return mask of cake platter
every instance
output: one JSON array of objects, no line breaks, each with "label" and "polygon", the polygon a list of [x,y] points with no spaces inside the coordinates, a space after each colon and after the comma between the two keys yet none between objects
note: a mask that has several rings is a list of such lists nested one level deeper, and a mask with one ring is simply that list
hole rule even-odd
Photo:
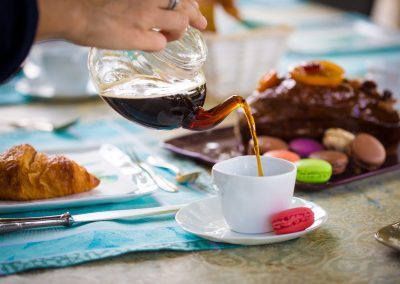
[{"label": "cake platter", "polygon": [[[235,134],[234,127],[224,127],[202,132],[185,135],[168,140],[163,142],[163,147],[179,155],[184,156],[211,166],[217,162],[228,158],[241,155],[241,152],[238,140]],[[378,169],[366,172],[360,171],[354,168],[350,162],[345,172],[339,175],[332,177],[327,183],[317,184],[296,183],[296,189],[305,190],[320,190],[331,187],[342,185],[370,177],[400,169],[400,149],[398,148],[396,152],[387,156],[384,164]]]}]

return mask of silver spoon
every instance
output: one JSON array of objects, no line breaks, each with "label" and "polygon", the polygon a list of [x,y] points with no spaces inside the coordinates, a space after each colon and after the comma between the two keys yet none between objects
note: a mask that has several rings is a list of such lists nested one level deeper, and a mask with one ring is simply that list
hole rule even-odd
[{"label": "silver spoon", "polygon": [[176,181],[181,184],[188,183],[193,183],[198,178],[201,173],[200,171],[194,171],[186,173],[185,173],[178,167],[157,157],[153,156],[149,156],[146,161],[151,165],[157,167],[166,169],[173,173],[175,176]]}]

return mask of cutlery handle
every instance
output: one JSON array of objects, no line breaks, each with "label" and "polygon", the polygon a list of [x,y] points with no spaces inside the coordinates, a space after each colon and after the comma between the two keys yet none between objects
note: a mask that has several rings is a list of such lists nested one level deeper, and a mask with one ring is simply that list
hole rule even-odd
[{"label": "cutlery handle", "polygon": [[0,234],[13,232],[26,229],[46,227],[53,226],[71,226],[74,221],[72,217],[69,212],[60,215],[39,217],[21,218],[0,218]]},{"label": "cutlery handle", "polygon": [[160,188],[166,191],[171,192],[176,192],[179,190],[178,189],[177,185],[173,183],[161,176],[156,174],[150,166],[142,162],[138,164],[143,170],[149,174],[149,175]]}]

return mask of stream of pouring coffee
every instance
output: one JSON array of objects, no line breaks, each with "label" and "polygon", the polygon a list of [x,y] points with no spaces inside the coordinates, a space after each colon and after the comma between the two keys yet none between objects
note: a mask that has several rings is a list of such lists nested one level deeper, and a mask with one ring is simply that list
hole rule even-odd
[{"label": "stream of pouring coffee", "polygon": [[244,99],[242,103],[241,102],[241,107],[242,107],[248,123],[249,128],[252,138],[254,151],[256,156],[258,173],[259,177],[264,175],[260,157],[260,154],[258,142],[256,131],[256,127],[254,119],[251,113],[251,111],[250,107],[247,102]]}]

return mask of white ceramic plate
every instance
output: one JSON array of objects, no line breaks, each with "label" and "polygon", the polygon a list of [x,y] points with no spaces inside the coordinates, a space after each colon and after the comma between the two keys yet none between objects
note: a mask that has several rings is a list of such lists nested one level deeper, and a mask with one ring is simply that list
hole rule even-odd
[{"label": "white ceramic plate", "polygon": [[89,81],[86,88],[79,90],[59,90],[49,82],[42,84],[37,83],[35,80],[31,80],[27,78],[21,78],[16,84],[16,90],[25,96],[34,99],[46,100],[57,101],[71,101],[84,100],[91,99],[98,96],[98,95],[91,83]]},{"label": "white ceramic plate", "polygon": [[178,211],[176,215],[176,220],[181,227],[186,231],[211,241],[245,245],[257,245],[281,242],[297,238],[314,230],[321,226],[327,219],[327,215],[326,211],[316,204],[296,197],[292,198],[292,207],[298,207],[303,206],[311,208],[314,212],[315,220],[312,226],[303,231],[287,234],[277,235],[272,232],[261,234],[248,234],[238,233],[230,230],[223,217],[220,202],[218,197],[214,197],[205,199],[192,203]]},{"label": "white ceramic plate", "polygon": [[[97,176],[101,181],[100,185],[96,188],[90,191],[82,193],[56,198],[42,200],[28,201],[0,201],[0,213],[23,212],[23,211],[42,210],[58,208],[67,208],[86,205],[91,205],[103,203],[109,203],[127,201],[132,200],[152,193],[159,188],[152,182],[145,182],[142,180],[135,182],[132,176],[124,174],[120,169],[114,167],[103,159],[97,150],[64,154],[86,168],[91,173]],[[142,171],[138,167],[137,172]]]},{"label": "white ceramic plate", "polygon": [[42,42],[34,45],[24,65],[23,70],[25,77],[16,83],[16,89],[24,95],[32,98],[50,100],[76,100],[87,99],[98,95],[90,81],[89,74],[87,68],[87,60],[89,48],[75,45],[67,42],[57,40]]}]

